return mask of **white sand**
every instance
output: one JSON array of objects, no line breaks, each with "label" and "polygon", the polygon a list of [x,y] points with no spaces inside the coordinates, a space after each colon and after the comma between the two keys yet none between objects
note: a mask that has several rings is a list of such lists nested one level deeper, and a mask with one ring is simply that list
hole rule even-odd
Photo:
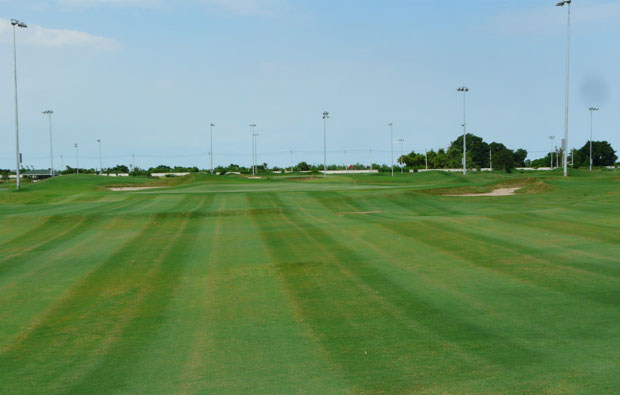
[{"label": "white sand", "polygon": [[508,196],[515,195],[517,190],[521,189],[521,187],[515,187],[513,188],[502,188],[496,189],[491,192],[487,193],[469,194],[448,195],[444,195],[447,196],[470,197],[483,197],[488,196],[492,197],[497,196]]},{"label": "white sand", "polygon": [[115,187],[113,188],[108,188],[112,191],[138,191],[142,190],[159,189],[163,187]]}]

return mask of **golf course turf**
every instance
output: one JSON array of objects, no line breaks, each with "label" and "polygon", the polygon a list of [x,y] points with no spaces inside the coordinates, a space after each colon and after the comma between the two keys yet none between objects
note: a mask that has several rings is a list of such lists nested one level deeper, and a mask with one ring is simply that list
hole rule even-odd
[{"label": "golf course turf", "polygon": [[[179,179],[115,178],[91,176],[65,176],[24,186],[23,191],[0,190],[0,383],[3,393],[293,393],[446,393],[611,393],[620,389],[620,174],[615,171],[573,171],[568,179],[555,172],[471,174],[434,173],[340,176],[274,176],[252,181],[238,176],[197,175]],[[523,187],[513,196],[448,196],[514,186]],[[109,187],[158,186],[163,188],[131,191],[110,191]]]}]

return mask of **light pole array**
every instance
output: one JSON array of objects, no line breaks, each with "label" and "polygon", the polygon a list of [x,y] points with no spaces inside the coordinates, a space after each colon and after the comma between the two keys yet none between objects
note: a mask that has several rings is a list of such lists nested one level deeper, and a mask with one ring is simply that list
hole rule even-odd
[{"label": "light pole array", "polygon": [[102,161],[102,144],[101,139],[98,139],[97,142],[99,145],[99,150],[100,168],[100,174],[103,174]]},{"label": "light pole array", "polygon": [[565,126],[564,139],[563,156],[564,174],[565,178],[568,174],[567,157],[568,138],[569,118],[569,82],[570,60],[570,32],[571,10],[571,0],[564,0],[557,3],[556,6],[562,7],[567,4],[568,14],[568,27],[567,42],[566,65],[566,76],[565,99]]},{"label": "light pole array", "polygon": [[212,176],[213,174],[213,127],[216,125],[212,123],[210,123],[210,172]]},{"label": "light pole array", "polygon": [[329,112],[325,111],[324,111],[322,115],[322,116],[324,123],[324,177],[325,179],[327,175],[326,156],[326,123],[330,116]]},{"label": "light pole array", "polygon": [[20,172],[21,158],[19,146],[19,137],[18,102],[17,67],[16,42],[16,28],[27,28],[27,25],[23,22],[19,21],[15,19],[11,19],[11,23],[13,27],[14,57],[14,75],[15,109],[15,125],[16,147],[16,189],[20,191]]},{"label": "light pole array", "polygon": [[592,147],[593,131],[593,112],[595,111],[599,111],[599,108],[594,107],[590,107],[589,109],[591,117],[590,128],[590,143],[589,141],[590,149],[590,164],[589,168],[590,172],[592,171],[593,163],[593,151]]},{"label": "light pole array", "polygon": [[50,116],[49,117],[49,124],[50,146],[50,177],[54,177],[54,170],[53,153],[53,149],[52,128],[52,117],[53,111],[51,110],[47,110],[42,112],[42,114]]},{"label": "light pole array", "polygon": [[463,160],[462,158],[463,166],[463,174],[465,175],[467,174],[466,161],[466,94],[469,90],[469,88],[464,86],[457,88],[458,93],[459,92],[463,92],[463,125],[462,123],[463,131]]},{"label": "light pole array", "polygon": [[403,147],[404,139],[402,138],[398,140],[400,142],[401,148],[400,162],[401,166],[401,174],[403,174],[403,160],[402,162],[403,154]]},{"label": "light pole array", "polygon": [[76,155],[76,174],[79,174],[79,161],[78,148],[78,144],[76,143],[74,144]]},{"label": "light pole array", "polygon": [[391,156],[391,172],[392,178],[394,175],[394,163],[393,144],[393,123],[391,122],[387,124],[390,129],[390,136]]}]

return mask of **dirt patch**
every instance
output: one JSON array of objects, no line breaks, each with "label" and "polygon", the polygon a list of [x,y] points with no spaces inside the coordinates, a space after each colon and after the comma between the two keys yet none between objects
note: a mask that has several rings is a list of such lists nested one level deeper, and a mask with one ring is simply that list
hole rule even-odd
[{"label": "dirt patch", "polygon": [[498,196],[509,196],[517,194],[515,193],[522,187],[514,187],[512,188],[499,188],[487,193],[475,193],[463,194],[443,195],[446,196],[471,197]]},{"label": "dirt patch", "polygon": [[163,187],[112,187],[108,189],[111,191],[136,191],[147,190],[156,189],[160,189]]}]

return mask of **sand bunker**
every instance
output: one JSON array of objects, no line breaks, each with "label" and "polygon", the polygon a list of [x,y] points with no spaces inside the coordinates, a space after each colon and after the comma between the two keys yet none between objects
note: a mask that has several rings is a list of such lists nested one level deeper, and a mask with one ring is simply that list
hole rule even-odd
[{"label": "sand bunker", "polygon": [[112,187],[114,188],[109,188],[109,190],[114,191],[137,191],[155,189],[159,189],[163,187]]},{"label": "sand bunker", "polygon": [[517,190],[521,189],[521,187],[515,187],[513,188],[502,188],[496,189],[491,192],[487,193],[466,194],[450,195],[444,195],[447,196],[470,197],[477,197],[492,196],[490,197],[499,196],[509,196],[514,195]]}]

